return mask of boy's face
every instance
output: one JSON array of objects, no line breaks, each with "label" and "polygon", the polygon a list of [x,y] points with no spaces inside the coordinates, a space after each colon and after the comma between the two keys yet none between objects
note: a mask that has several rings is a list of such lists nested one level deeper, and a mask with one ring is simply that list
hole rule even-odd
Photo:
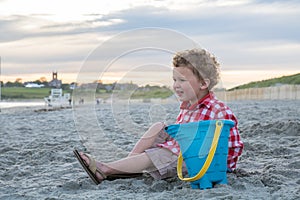
[{"label": "boy's face", "polygon": [[193,74],[192,70],[187,67],[174,67],[173,70],[173,79],[174,83],[173,84],[173,88],[180,101],[188,101],[192,104],[196,103],[197,101],[206,95],[201,89],[202,84],[200,80]]}]

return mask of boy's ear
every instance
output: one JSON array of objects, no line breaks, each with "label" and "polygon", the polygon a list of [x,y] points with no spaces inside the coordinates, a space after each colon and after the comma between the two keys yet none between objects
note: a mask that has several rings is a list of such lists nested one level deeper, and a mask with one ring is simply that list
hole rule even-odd
[{"label": "boy's ear", "polygon": [[200,89],[207,89],[210,83],[210,80],[209,79],[205,79],[201,82]]}]

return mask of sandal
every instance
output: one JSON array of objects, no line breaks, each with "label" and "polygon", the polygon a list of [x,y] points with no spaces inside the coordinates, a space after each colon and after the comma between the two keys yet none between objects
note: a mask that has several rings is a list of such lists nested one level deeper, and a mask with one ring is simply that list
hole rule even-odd
[{"label": "sandal", "polygon": [[142,173],[126,173],[122,174],[116,174],[108,175],[106,178],[106,180],[111,181],[118,179],[124,179],[135,178],[140,177],[144,174]]},{"label": "sandal", "polygon": [[104,181],[107,177],[102,171],[97,168],[95,159],[90,156],[91,155],[85,154],[84,154],[89,160],[89,165],[83,160],[79,153],[75,148],[73,151],[76,157],[89,176],[97,186],[99,184],[103,181],[101,180],[100,182],[97,178],[96,173],[98,172],[102,177]]}]

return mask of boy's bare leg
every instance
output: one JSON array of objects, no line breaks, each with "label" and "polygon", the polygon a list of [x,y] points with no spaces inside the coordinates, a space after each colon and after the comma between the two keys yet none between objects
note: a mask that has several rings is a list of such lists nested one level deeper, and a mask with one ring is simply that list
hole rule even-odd
[{"label": "boy's bare leg", "polygon": [[[153,164],[149,157],[148,157],[145,152],[140,154],[124,158],[113,162],[105,163],[96,162],[97,168],[107,176],[109,175],[116,174],[125,174],[127,173],[132,174],[137,173],[141,173],[146,169],[152,168]],[[89,159],[82,153],[80,153],[81,156],[85,161],[89,166]],[[99,180],[103,179],[100,174],[99,175],[96,171],[96,175]]]},{"label": "boy's bare leg", "polygon": [[144,152],[145,150],[150,148],[154,142],[158,133],[163,129],[164,125],[164,123],[160,122],[156,122],[158,123],[153,124],[145,133],[141,138],[135,145],[131,152],[130,152],[128,156],[131,156],[139,154]]},{"label": "boy's bare leg", "polygon": [[141,173],[146,169],[153,167],[153,164],[149,157],[145,154],[147,153],[142,153],[136,155],[124,158],[120,160],[115,161],[108,163],[104,164],[108,167],[106,168],[110,168],[104,173],[108,173],[108,175],[113,174],[117,174],[121,173],[121,174],[125,173],[129,173],[133,174],[134,173]]}]

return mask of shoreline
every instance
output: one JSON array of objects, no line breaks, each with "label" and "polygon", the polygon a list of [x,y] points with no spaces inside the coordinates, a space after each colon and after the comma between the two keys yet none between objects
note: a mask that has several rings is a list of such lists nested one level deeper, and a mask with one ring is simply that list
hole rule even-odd
[{"label": "shoreline", "polygon": [[45,102],[41,101],[32,101],[28,100],[30,101],[2,101],[0,102],[0,106],[1,110],[2,108],[6,108],[23,107],[30,107],[45,106]]}]

